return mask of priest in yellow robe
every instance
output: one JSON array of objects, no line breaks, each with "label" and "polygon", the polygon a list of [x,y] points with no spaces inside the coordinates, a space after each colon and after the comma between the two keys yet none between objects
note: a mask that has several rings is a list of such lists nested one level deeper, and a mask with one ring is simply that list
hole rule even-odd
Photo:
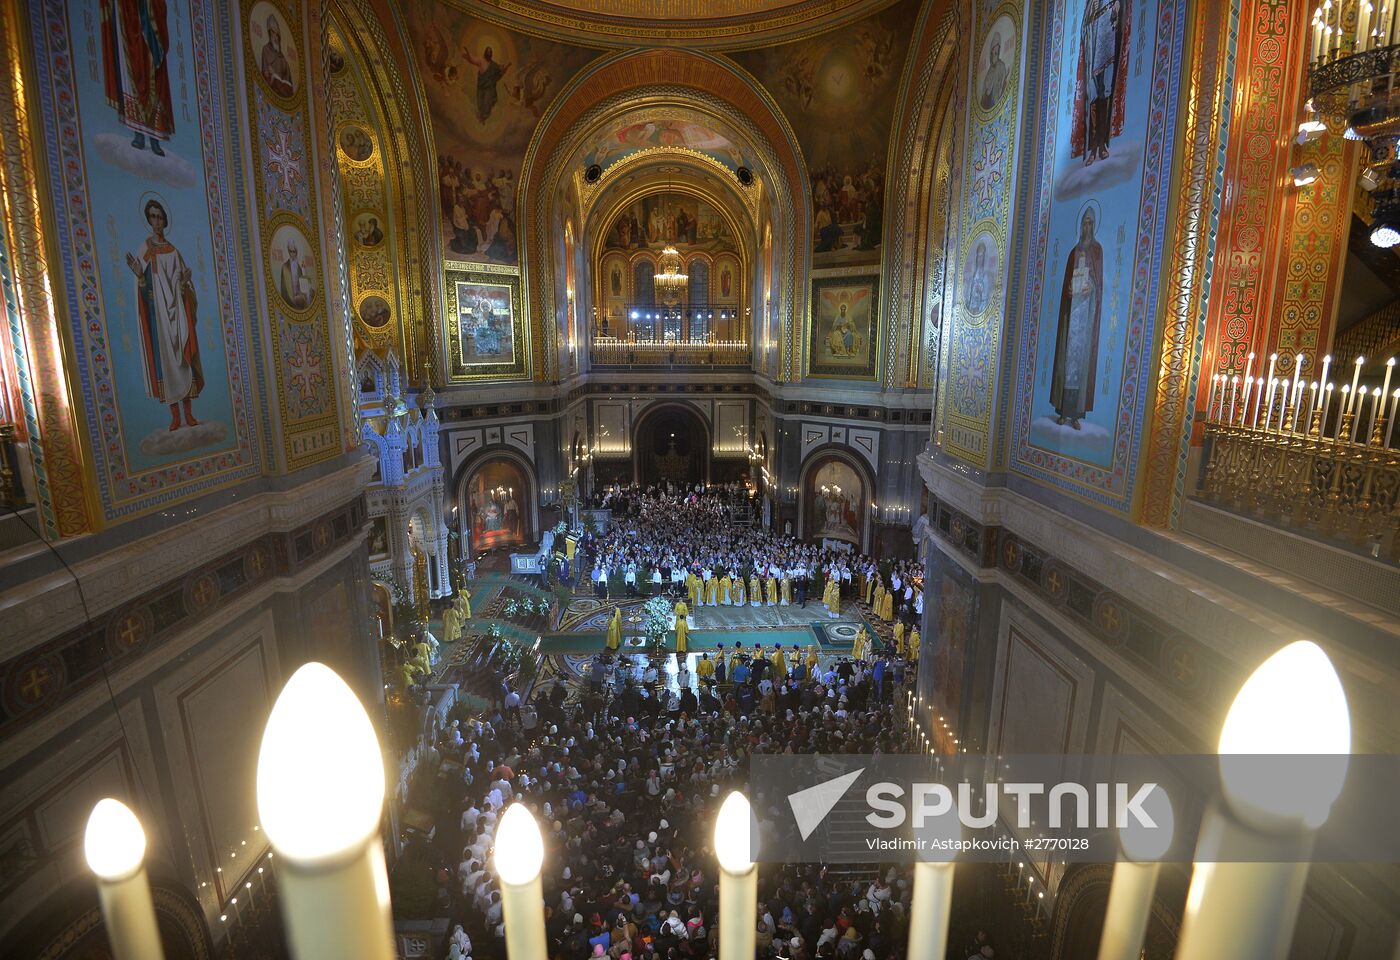
[{"label": "priest in yellow robe", "polygon": [[866,650],[868,643],[868,639],[864,624],[858,630],[857,634],[853,642],[852,653],[853,658],[858,661],[863,661],[866,656]]},{"label": "priest in yellow robe", "polygon": [[893,593],[888,591],[884,595],[882,607],[882,618],[887,622],[894,620]]},{"label": "priest in yellow robe", "polygon": [[460,638],[462,626],[460,617],[455,606],[450,605],[443,611],[443,642],[454,643]]},{"label": "priest in yellow robe", "polygon": [[812,679],[818,664],[818,654],[816,644],[808,645],[807,651],[806,664],[808,671],[808,680]]},{"label": "priest in yellow robe", "polygon": [[726,573],[719,581],[719,602],[723,605],[732,605],[732,580]]},{"label": "priest in yellow robe", "polygon": [[894,638],[895,651],[897,656],[903,657],[905,652],[905,624],[901,621],[897,621],[895,625],[893,634]]},{"label": "priest in yellow robe", "polygon": [[695,664],[695,673],[700,682],[705,683],[713,683],[713,679],[715,674],[715,662],[710,660],[707,653],[702,653],[701,659]]},{"label": "priest in yellow robe", "polygon": [[769,659],[773,666],[773,679],[775,683],[779,683],[783,682],[787,679],[788,671],[788,666],[785,653],[783,652],[781,644],[777,644]]},{"label": "priest in yellow robe", "polygon": [[921,640],[920,632],[917,626],[911,629],[908,640],[907,660],[914,661],[918,659]]},{"label": "priest in yellow robe", "polygon": [[701,588],[702,581],[693,571],[687,574],[686,581],[686,587],[690,602],[690,607],[697,608],[700,606]]},{"label": "priest in yellow robe", "polygon": [[605,646],[607,650],[615,652],[620,649],[622,634],[622,614],[620,608],[615,608],[613,615],[608,624]]},{"label": "priest in yellow robe", "polygon": [[885,590],[882,582],[877,581],[874,588],[873,594],[873,598],[870,604],[873,612],[879,617],[882,606]]},{"label": "priest in yellow robe", "polygon": [[718,590],[718,580],[712,577],[704,582],[705,588],[705,601],[706,605],[713,606],[717,606]]},{"label": "priest in yellow robe", "polygon": [[792,601],[792,588],[791,579],[785,574],[780,581],[780,605],[790,605]]},{"label": "priest in yellow robe", "polygon": [[749,595],[750,603],[755,606],[761,605],[762,601],[761,586],[759,577],[756,571],[749,577]]},{"label": "priest in yellow robe", "polygon": [[862,599],[865,604],[870,605],[875,592],[877,578],[874,576],[869,576],[864,579],[862,587]]},{"label": "priest in yellow robe", "polygon": [[688,648],[688,627],[687,618],[689,611],[685,601],[677,601],[673,609],[676,620],[675,628],[676,640],[676,651],[678,658],[683,660],[687,654]]},{"label": "priest in yellow robe", "polygon": [[770,574],[765,581],[766,601],[769,606],[776,605],[778,601],[778,590],[776,578]]},{"label": "priest in yellow robe", "polygon": [[833,578],[829,587],[830,592],[827,602],[829,617],[836,618],[840,612],[840,585],[839,581]]},{"label": "priest in yellow robe", "polygon": [[456,602],[456,607],[458,615],[465,626],[465,621],[471,619],[472,615],[471,602],[471,594],[465,585],[460,589]]},{"label": "priest in yellow robe", "polygon": [[742,575],[734,577],[731,595],[734,606],[743,606],[747,602],[745,581]]}]

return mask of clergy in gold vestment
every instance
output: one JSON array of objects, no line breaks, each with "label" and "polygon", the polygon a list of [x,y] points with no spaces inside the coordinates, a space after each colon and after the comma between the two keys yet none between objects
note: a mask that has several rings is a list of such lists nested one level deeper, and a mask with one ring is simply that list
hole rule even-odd
[{"label": "clergy in gold vestment", "polygon": [[615,652],[620,648],[622,632],[622,616],[620,608],[615,608],[614,613],[609,622],[606,639],[606,649]]},{"label": "clergy in gold vestment", "polygon": [[776,578],[771,575],[765,580],[766,598],[767,605],[776,605],[778,600],[777,593],[778,591]]},{"label": "clergy in gold vestment", "polygon": [[786,657],[782,649],[781,645],[777,645],[770,658],[773,668],[773,678],[775,682],[782,682],[787,679],[788,669]]},{"label": "clergy in gold vestment", "polygon": [[696,664],[695,671],[697,678],[703,683],[712,683],[715,673],[715,662],[710,660],[707,653],[704,653]]},{"label": "clergy in gold vestment", "polygon": [[876,577],[867,577],[864,581],[862,589],[862,599],[867,605],[871,604],[876,586]]},{"label": "clergy in gold vestment", "polygon": [[689,597],[691,607],[696,608],[700,607],[701,597],[701,579],[693,572],[687,574],[686,583],[687,593]]},{"label": "clergy in gold vestment", "polygon": [[894,631],[894,642],[897,656],[904,656],[905,628],[904,622],[900,621],[895,624]]},{"label": "clergy in gold vestment", "polygon": [[732,601],[732,580],[727,574],[719,579],[719,602],[723,605],[731,605]]},{"label": "clergy in gold vestment", "polygon": [[818,659],[817,646],[814,644],[808,646],[807,651],[806,663],[808,670],[808,679],[811,680],[818,664]]},{"label": "clergy in gold vestment", "polygon": [[708,580],[704,582],[705,590],[706,604],[712,606],[717,605],[718,589],[718,581],[712,577]]},{"label": "clergy in gold vestment", "polygon": [[791,581],[789,577],[785,575],[780,582],[780,605],[791,605]]},{"label": "clergy in gold vestment", "polygon": [[465,621],[472,617],[471,602],[471,593],[464,585],[460,591],[456,602],[457,610],[459,616],[463,622],[463,626],[465,626]]},{"label": "clergy in gold vestment", "polygon": [[688,608],[684,601],[678,601],[673,609],[676,620],[675,630],[676,636],[676,652],[678,657],[683,659],[686,655],[688,650],[688,626],[687,622]]},{"label": "clergy in gold vestment", "polygon": [[751,604],[757,606],[762,604],[762,598],[760,580],[756,572],[749,577],[749,599]]},{"label": "clergy in gold vestment", "polygon": [[831,584],[829,598],[827,602],[829,617],[835,618],[839,615],[840,609],[840,582],[834,579]]},{"label": "clergy in gold vestment", "polygon": [[731,596],[734,605],[739,606],[743,606],[746,602],[746,591],[744,578],[741,575],[734,578]]},{"label": "clergy in gold vestment", "polygon": [[918,659],[921,640],[920,632],[917,626],[910,630],[908,645],[907,659],[914,661]]},{"label": "clergy in gold vestment", "polygon": [[862,625],[859,629],[853,643],[852,652],[853,659],[860,661],[865,659],[866,652],[866,648],[868,641],[865,627]]},{"label": "clergy in gold vestment", "polygon": [[461,620],[455,606],[448,606],[443,613],[443,642],[450,643],[456,642],[461,634]]}]

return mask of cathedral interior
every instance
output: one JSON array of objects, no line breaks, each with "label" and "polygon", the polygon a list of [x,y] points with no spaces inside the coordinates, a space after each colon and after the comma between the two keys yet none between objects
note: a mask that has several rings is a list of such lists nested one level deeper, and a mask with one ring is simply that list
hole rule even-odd
[{"label": "cathedral interior", "polygon": [[[521,958],[872,960],[892,958],[1392,960],[1400,955],[1400,806],[1379,800],[1400,744],[1400,380],[1400,27],[1387,0],[24,0],[1,8],[0,203],[0,956],[19,958]],[[906,753],[941,764],[1038,756],[1351,755],[1347,787],[1327,825],[1257,828],[1230,792],[1176,799],[1177,850],[1129,888],[1134,859],[1061,857],[1035,848],[1007,805],[988,833],[1022,848],[925,871],[927,864],[759,862],[758,920],[725,919],[741,880],[708,841],[725,790],[788,740],[788,754]],[[337,890],[299,850],[264,795],[279,716],[309,664],[323,664],[372,724],[385,785],[362,862],[385,883]],[[1277,658],[1304,648],[1308,666],[1249,748],[1226,749],[1236,711]],[[531,940],[541,901],[489,844],[527,805],[544,829],[545,934]],[[145,839],[135,878],[109,879],[93,856],[104,797],[137,817]],[[598,860],[636,840],[646,895],[590,890]],[[595,823],[560,782],[585,745],[607,792]],[[1227,820],[1268,852],[1219,863],[1210,830]],[[321,729],[330,784],[354,722]],[[1329,834],[1366,825],[1369,851],[1343,856]],[[315,816],[352,807],[333,791]]]}]

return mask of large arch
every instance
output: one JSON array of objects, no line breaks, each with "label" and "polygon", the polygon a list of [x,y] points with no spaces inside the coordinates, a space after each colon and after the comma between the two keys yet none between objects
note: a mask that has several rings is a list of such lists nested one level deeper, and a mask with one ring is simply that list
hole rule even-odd
[{"label": "large arch", "polygon": [[[461,527],[468,539],[468,550],[473,554],[503,546],[524,546],[537,542],[540,535],[539,481],[533,464],[517,450],[503,445],[493,445],[484,448],[461,464],[453,481],[453,501],[460,520]],[[474,528],[474,515],[471,482],[489,468],[498,464],[506,464],[521,477],[523,490],[519,492],[511,491],[508,500],[515,500],[519,529],[514,535],[483,542]]]},{"label": "large arch", "polygon": [[[811,451],[802,464],[799,475],[797,536],[806,539],[816,539],[822,537],[845,540],[862,552],[870,552],[873,536],[873,525],[869,505],[875,489],[875,478],[864,460],[843,446],[832,444],[826,444]],[[832,530],[823,529],[814,522],[818,491],[822,470],[833,464],[839,465],[854,475],[861,485],[859,491],[841,490],[850,502],[847,510],[843,511],[845,523],[853,529],[851,535],[839,530],[840,524],[833,523]]]},{"label": "large arch", "polygon": [[522,171],[520,233],[527,273],[526,286],[533,333],[547,369],[536,372],[547,380],[558,375],[560,305],[566,295],[555,251],[557,232],[562,229],[561,200],[571,189],[566,180],[578,149],[599,127],[643,103],[653,110],[670,107],[711,116],[717,122],[740,132],[754,159],[756,179],[771,192],[775,231],[775,261],[786,265],[773,302],[783,320],[785,354],[779,375],[790,378],[797,365],[795,318],[805,313],[806,292],[798,282],[808,264],[811,211],[806,169],[797,139],[780,110],[757,81],[727,59],[691,51],[648,49],[603,57],[575,76],[546,111],[527,151]]},{"label": "large arch", "polygon": [[[631,443],[634,481],[645,485],[659,480],[670,479],[679,481],[681,477],[666,477],[659,468],[673,437],[661,434],[674,434],[676,455],[688,458],[691,474],[687,479],[692,482],[709,482],[711,475],[711,428],[704,414],[693,404],[677,401],[656,403],[646,408],[632,425]],[[693,428],[687,433],[686,424]]]}]

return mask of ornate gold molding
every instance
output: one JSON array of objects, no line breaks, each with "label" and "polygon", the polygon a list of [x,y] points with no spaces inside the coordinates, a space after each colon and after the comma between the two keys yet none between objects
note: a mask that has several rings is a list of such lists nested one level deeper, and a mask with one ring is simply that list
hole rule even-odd
[{"label": "ornate gold molding", "polygon": [[21,4],[4,4],[0,12],[0,49],[5,53],[5,92],[0,98],[0,141],[4,157],[0,167],[0,200],[3,204],[4,292],[7,330],[0,343],[9,342],[18,378],[40,518],[45,536],[57,539],[96,530],[101,512],[95,500],[93,468],[81,427],[79,408],[81,393],[74,378],[73,345],[59,320],[61,287],[48,281],[48,241],[44,229],[43,172],[35,162],[31,119],[32,93],[26,86],[26,77],[35,76],[24,39]]}]

